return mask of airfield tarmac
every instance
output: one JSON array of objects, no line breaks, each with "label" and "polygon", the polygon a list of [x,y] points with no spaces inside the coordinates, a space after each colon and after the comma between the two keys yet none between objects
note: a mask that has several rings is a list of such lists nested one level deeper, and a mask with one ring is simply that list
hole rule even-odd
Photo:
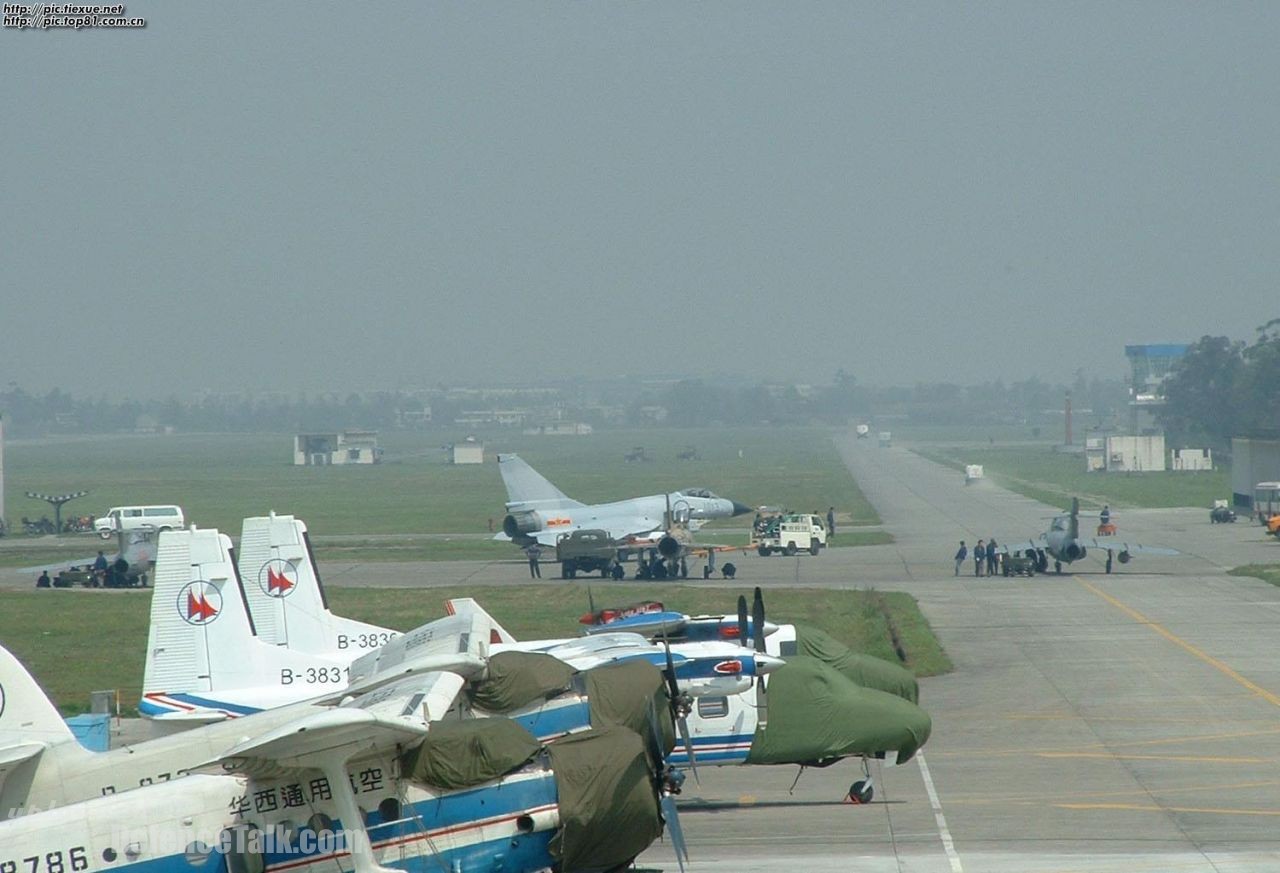
[{"label": "airfield tarmac", "polygon": [[[1022,579],[954,577],[951,557],[959,539],[1022,540],[1045,528],[1052,508],[989,484],[965,487],[960,474],[924,460],[903,448],[884,449],[851,440],[840,446],[844,460],[897,542],[800,558],[800,584],[890,588],[914,594],[957,667],[952,674],[923,680],[921,702],[934,718],[934,731],[920,762],[882,770],[874,803],[863,808],[834,802],[858,773],[854,764],[805,773],[793,797],[787,793],[795,768],[704,771],[702,787],[686,788],[682,819],[697,871],[783,869],[885,871],[1271,871],[1280,867],[1280,676],[1274,657],[1280,642],[1280,589],[1254,580],[1224,576],[1226,567],[1280,557],[1255,524],[1210,525],[1206,510],[1128,511],[1116,518],[1121,532],[1145,543],[1175,546],[1188,554],[1180,558],[1137,559],[1109,577],[1091,556],[1074,573]],[[743,560],[740,583],[795,584],[794,558]],[[670,869],[671,850],[661,845],[643,860]]]},{"label": "airfield tarmac", "polygon": [[[864,807],[839,802],[860,771],[856,762],[805,772],[791,794],[796,768],[701,768],[701,785],[686,784],[681,819],[692,854],[691,873],[805,868],[809,871],[1008,871],[1275,871],[1280,867],[1280,677],[1274,656],[1280,644],[1280,588],[1224,574],[1231,565],[1280,561],[1280,546],[1266,540],[1256,524],[1210,525],[1207,509],[1128,510],[1116,516],[1122,537],[1181,549],[1181,558],[1139,558],[1108,576],[1093,556],[1075,565],[1077,572],[1016,579],[951,576],[956,541],[1030,539],[1058,510],[987,483],[966,488],[961,475],[897,447],[888,450],[851,439],[839,445],[845,462],[895,538],[891,545],[829,550],[816,558],[733,556],[740,569],[737,582],[689,580],[691,584],[750,588],[794,585],[902,590],[915,596],[956,666],[953,674],[922,680],[922,703],[934,718],[933,735],[922,756],[902,767],[875,767],[876,799]],[[501,585],[528,581],[523,561],[351,565],[326,562],[320,566],[328,585]],[[643,854],[642,866],[676,869],[668,842]]]}]

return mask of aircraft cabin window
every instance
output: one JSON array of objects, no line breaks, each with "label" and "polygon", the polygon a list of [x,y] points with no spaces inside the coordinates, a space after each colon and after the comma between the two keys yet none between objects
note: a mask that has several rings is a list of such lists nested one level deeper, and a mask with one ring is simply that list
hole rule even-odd
[{"label": "aircraft cabin window", "polygon": [[265,867],[264,860],[260,850],[262,845],[261,835],[255,825],[235,825],[223,831],[219,841],[225,852],[227,873],[264,873]]},{"label": "aircraft cabin window", "polygon": [[185,850],[184,856],[186,861],[189,865],[198,867],[204,865],[208,862],[213,849],[202,841],[197,840],[188,844]]},{"label": "aircraft cabin window", "polygon": [[726,696],[715,696],[713,697],[701,697],[697,698],[697,704],[698,716],[701,718],[719,718],[727,715],[729,710]]}]

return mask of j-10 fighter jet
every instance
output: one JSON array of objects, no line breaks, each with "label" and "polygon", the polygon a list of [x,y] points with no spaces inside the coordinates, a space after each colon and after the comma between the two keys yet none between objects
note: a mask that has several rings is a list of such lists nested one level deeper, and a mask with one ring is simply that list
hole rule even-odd
[{"label": "j-10 fighter jet", "polygon": [[1053,518],[1049,529],[1036,540],[1004,545],[1003,552],[1008,553],[1020,551],[1034,553],[1039,571],[1046,572],[1049,558],[1053,559],[1056,573],[1062,573],[1062,564],[1068,564],[1086,557],[1089,549],[1106,552],[1105,571],[1112,573],[1113,557],[1123,564],[1129,563],[1133,554],[1177,556],[1179,552],[1171,548],[1146,546],[1126,541],[1118,536],[1099,538],[1081,537],[1079,529],[1079,498],[1073,498],[1070,512]]},{"label": "j-10 fighter jet", "polygon": [[523,546],[536,542],[544,546],[554,546],[561,534],[585,528],[606,530],[612,539],[656,546],[672,520],[696,531],[707,520],[737,516],[752,512],[751,507],[719,496],[704,488],[694,488],[600,504],[584,504],[567,496],[515,454],[499,454],[499,467],[508,495],[502,537]]}]

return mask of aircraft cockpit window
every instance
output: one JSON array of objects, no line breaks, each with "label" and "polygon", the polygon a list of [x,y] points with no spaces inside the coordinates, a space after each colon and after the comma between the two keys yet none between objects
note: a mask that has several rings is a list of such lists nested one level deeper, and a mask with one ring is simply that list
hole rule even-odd
[{"label": "aircraft cockpit window", "polygon": [[727,698],[723,696],[706,696],[697,698],[698,717],[703,718],[718,718],[726,716],[728,712]]},{"label": "aircraft cockpit window", "polygon": [[687,496],[700,498],[715,499],[716,495],[707,488],[697,487],[685,489],[681,492]]},{"label": "aircraft cockpit window", "polygon": [[1053,520],[1051,527],[1052,530],[1057,531],[1063,531],[1067,530],[1067,518],[1059,517]]}]

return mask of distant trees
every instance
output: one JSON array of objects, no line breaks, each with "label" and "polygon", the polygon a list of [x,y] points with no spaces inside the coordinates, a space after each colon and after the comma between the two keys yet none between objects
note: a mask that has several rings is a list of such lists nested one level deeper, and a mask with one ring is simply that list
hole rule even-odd
[{"label": "distant trees", "polygon": [[1229,448],[1231,437],[1280,438],[1280,319],[1275,319],[1257,329],[1258,336],[1252,346],[1223,336],[1205,336],[1191,346],[1165,385],[1166,403],[1160,419],[1174,443],[1205,442],[1218,449]]}]

